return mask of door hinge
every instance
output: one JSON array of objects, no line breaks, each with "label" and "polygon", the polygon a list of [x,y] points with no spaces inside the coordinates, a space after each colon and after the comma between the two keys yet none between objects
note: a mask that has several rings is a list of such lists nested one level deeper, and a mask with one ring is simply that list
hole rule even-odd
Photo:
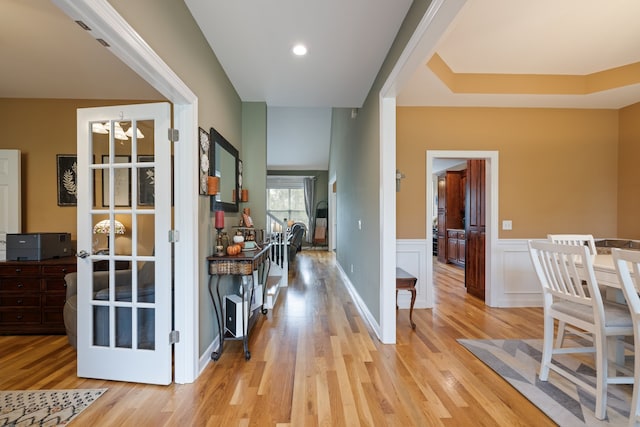
[{"label": "door hinge", "polygon": [[176,330],[169,332],[169,344],[175,344],[179,343],[180,339],[180,335],[179,331],[174,331]]},{"label": "door hinge", "polygon": [[177,230],[169,230],[168,235],[168,239],[169,243],[177,243],[179,240],[179,231]]},{"label": "door hinge", "polygon": [[168,137],[169,141],[174,142],[178,142],[179,140],[179,131],[178,129],[170,128],[168,130]]}]

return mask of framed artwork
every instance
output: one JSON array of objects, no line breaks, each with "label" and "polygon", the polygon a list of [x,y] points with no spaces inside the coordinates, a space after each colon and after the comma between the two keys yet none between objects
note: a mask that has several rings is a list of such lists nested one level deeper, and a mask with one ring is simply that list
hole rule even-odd
[{"label": "framed artwork", "polygon": [[57,200],[58,206],[77,206],[77,155],[65,155],[59,154],[56,156],[57,164]]},{"label": "framed artwork", "polygon": [[[114,174],[115,178],[114,187],[114,206],[131,206],[131,194],[130,190],[131,172],[131,168],[114,168]],[[109,183],[110,183],[108,170],[102,170],[102,188],[103,206],[108,206],[110,193],[109,190]],[[118,155],[114,157],[114,163],[130,163],[131,157]],[[102,162],[104,164],[109,163],[109,155],[102,155]]]},{"label": "framed artwork", "polygon": [[[153,206],[155,202],[155,168],[151,166],[149,167],[139,167],[137,180],[138,182],[138,200],[137,202],[139,206]],[[154,156],[150,155],[139,155],[137,159],[138,163],[150,162],[154,162]]]},{"label": "framed artwork", "polygon": [[208,178],[210,174],[210,135],[203,129],[199,127],[199,195],[208,195]]}]

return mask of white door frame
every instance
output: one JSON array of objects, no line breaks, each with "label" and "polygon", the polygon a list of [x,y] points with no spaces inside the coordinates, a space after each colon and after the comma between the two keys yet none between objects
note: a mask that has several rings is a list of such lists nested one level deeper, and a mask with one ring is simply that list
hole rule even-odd
[{"label": "white door frame", "polygon": [[[402,169],[402,165],[396,165],[396,97],[415,72],[433,53],[436,45],[467,0],[434,0],[428,8],[390,73],[379,94],[380,142],[380,155],[381,159],[379,167],[380,179],[380,296],[380,318],[379,339],[386,344],[396,343],[395,286],[396,246],[396,223],[395,172],[396,168]],[[431,253],[430,248],[427,253]]]},{"label": "white door frame", "polygon": [[197,120],[198,102],[197,97],[187,86],[106,0],[52,0],[55,4],[74,20],[81,20],[90,27],[91,37],[105,39],[110,45],[109,50],[119,58],[174,105],[173,127],[180,130],[180,141],[174,144],[174,205],[179,208],[174,209],[174,228],[179,231],[179,240],[175,243],[174,272],[176,290],[174,300],[174,327],[180,334],[180,340],[174,347],[174,381],[178,383],[189,383],[194,381],[199,374],[199,358],[198,325],[199,318],[198,287],[199,283],[198,225],[197,174],[192,172],[198,170],[197,159],[198,124]]},{"label": "white door frame", "polygon": [[[437,158],[458,159],[464,160],[469,159],[486,159],[486,211],[485,266],[485,303],[489,306],[497,306],[499,292],[496,279],[498,270],[497,260],[498,224],[498,171],[499,151],[468,151],[458,150],[452,151],[426,150],[426,178],[427,188],[426,205],[427,213],[426,217],[427,243],[428,247],[433,240],[432,213],[434,209],[435,197],[432,181],[434,172],[433,160]],[[427,256],[427,281],[426,285],[427,303],[430,308],[434,306],[433,256]]]}]

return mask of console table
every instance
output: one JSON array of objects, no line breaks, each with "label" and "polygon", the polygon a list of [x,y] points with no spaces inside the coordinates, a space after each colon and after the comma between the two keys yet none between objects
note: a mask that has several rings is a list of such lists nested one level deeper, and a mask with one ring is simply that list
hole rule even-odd
[{"label": "console table", "polygon": [[63,311],[66,294],[64,276],[68,273],[76,271],[77,260],[74,256],[40,261],[8,261],[0,262],[0,334],[64,334]]},{"label": "console table", "polygon": [[[414,305],[416,297],[416,291],[415,286],[418,279],[399,267],[396,267],[396,301],[397,299],[398,290],[407,290],[411,293],[410,312],[410,324],[413,330],[416,328],[416,324],[413,322],[412,317]],[[397,301],[396,306],[397,308]]]},{"label": "console table", "polygon": [[[266,279],[270,268],[269,243],[255,250],[242,252],[237,255],[211,256],[207,258],[209,273],[209,292],[215,310],[216,320],[220,336],[220,342],[218,351],[213,351],[211,357],[215,362],[219,359],[224,348],[224,339],[242,339],[246,360],[250,359],[251,355],[248,346],[248,336],[251,328],[256,320],[257,310],[252,310],[250,305],[254,298],[255,289],[257,285],[254,281],[254,272],[257,272],[258,284],[262,283],[262,303],[260,307],[262,315],[268,312],[264,307],[266,288]],[[250,278],[250,284],[245,292],[245,285],[240,286],[240,295],[242,303],[242,329],[243,333],[241,337],[235,337],[225,330],[223,307],[219,287],[221,278],[226,275],[230,275]],[[245,313],[245,302],[247,302],[249,313]]]}]

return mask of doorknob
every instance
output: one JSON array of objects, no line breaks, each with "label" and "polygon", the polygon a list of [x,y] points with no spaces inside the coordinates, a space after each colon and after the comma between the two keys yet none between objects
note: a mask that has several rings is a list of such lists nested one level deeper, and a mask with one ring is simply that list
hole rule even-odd
[{"label": "doorknob", "polygon": [[82,250],[76,254],[76,256],[83,259],[89,256],[90,254],[84,250]]}]

